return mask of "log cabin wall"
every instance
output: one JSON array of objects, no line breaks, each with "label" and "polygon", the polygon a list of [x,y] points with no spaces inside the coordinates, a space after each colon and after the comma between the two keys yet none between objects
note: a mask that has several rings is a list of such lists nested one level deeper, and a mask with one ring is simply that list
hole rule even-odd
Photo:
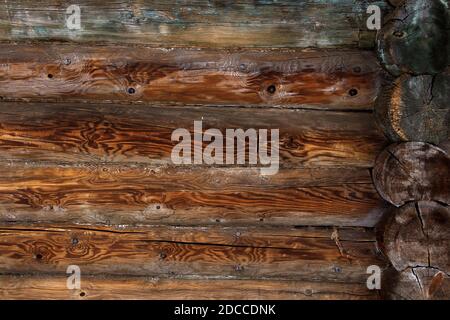
[{"label": "log cabin wall", "polygon": [[[449,148],[448,5],[443,1],[297,1],[80,1],[80,29],[70,30],[67,25],[69,3],[25,0],[0,2],[0,297],[6,299],[330,299],[449,298],[448,228],[449,224]],[[264,176],[258,166],[202,164],[182,165],[172,162],[173,131],[182,127],[194,131],[194,121],[201,121],[204,129],[279,129],[279,168],[276,174]],[[381,31],[367,29],[368,5],[380,7],[383,23]],[[68,266],[81,268],[81,288],[67,288]],[[367,285],[373,265],[381,270],[382,288]],[[433,30],[417,29],[417,21],[433,21]],[[425,39],[430,41],[411,50],[411,43]],[[438,36],[426,38],[427,31]]]}]

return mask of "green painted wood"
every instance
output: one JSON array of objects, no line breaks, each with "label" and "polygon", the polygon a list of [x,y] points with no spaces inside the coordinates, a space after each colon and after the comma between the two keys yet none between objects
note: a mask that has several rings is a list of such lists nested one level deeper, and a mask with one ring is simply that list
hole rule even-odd
[{"label": "green painted wood", "polygon": [[97,1],[79,0],[75,2],[81,8],[81,30],[69,30],[66,26],[66,8],[73,3],[47,0],[41,1],[26,0],[17,2],[7,0],[0,3],[0,41],[21,40],[27,39],[72,41],[81,42],[108,42],[172,46],[253,47],[333,47],[338,46],[361,47],[373,47],[376,32],[366,29],[367,7],[371,4],[379,5],[383,10],[389,6],[385,1],[377,0],[360,1],[354,0],[335,0],[331,1],[317,0],[270,0],[208,1],[204,0],[190,1],[149,0],[145,1]]}]

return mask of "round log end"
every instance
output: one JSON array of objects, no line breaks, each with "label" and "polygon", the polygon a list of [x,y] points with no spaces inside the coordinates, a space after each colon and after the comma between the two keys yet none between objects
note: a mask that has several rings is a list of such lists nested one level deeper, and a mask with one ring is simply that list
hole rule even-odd
[{"label": "round log end", "polygon": [[433,268],[448,274],[450,273],[450,239],[447,234],[450,229],[450,208],[436,202],[425,201],[421,201],[416,203],[412,202],[405,205],[400,208],[396,208],[386,224],[384,233],[382,246],[386,254],[393,266],[397,271],[403,271],[409,268],[424,267]]},{"label": "round log end", "polygon": [[450,135],[450,108],[448,104],[450,100],[450,73],[443,73],[435,76],[429,75],[416,76],[402,75],[390,84],[383,87],[375,103],[375,117],[378,124],[388,138],[392,141],[420,141],[438,144],[448,139]]},{"label": "round log end", "polygon": [[450,277],[443,272],[432,268],[424,267],[417,267],[415,268],[409,268],[399,273],[398,271],[393,270],[384,277],[383,276],[382,291],[384,298],[394,300],[446,300],[450,299]]},{"label": "round log end", "polygon": [[377,158],[372,173],[374,184],[378,192],[385,200],[398,207],[410,201],[435,201],[446,204],[450,204],[450,159],[445,151],[433,145],[421,142],[408,142],[394,144],[385,149]]},{"label": "round log end", "polygon": [[434,202],[421,201],[416,203],[412,202],[394,210],[386,223],[381,246],[384,252],[391,262],[395,270],[390,270],[383,278],[382,290],[386,298],[393,299],[450,299],[450,239],[447,234],[450,227],[450,207]]},{"label": "round log end", "polygon": [[377,38],[379,56],[383,64],[388,71],[395,75],[399,75],[403,73],[410,73],[418,75],[423,74],[435,74],[444,70],[448,64],[448,45],[449,37],[448,32],[449,20],[450,20],[448,11],[443,1],[435,0],[407,0],[403,1],[394,1],[398,6],[390,16],[388,20],[383,27],[378,33]]}]

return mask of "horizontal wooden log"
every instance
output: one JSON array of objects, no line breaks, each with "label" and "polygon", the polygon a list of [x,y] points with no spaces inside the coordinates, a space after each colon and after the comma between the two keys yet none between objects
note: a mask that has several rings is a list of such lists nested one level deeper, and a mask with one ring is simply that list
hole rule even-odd
[{"label": "horizontal wooden log", "polygon": [[137,48],[106,46],[81,46],[56,44],[26,45],[5,44],[0,47],[0,96],[4,99],[18,99],[39,100],[108,102],[113,101],[197,105],[202,104],[213,105],[295,107],[352,110],[371,110],[379,89],[381,69],[373,52],[341,50],[230,50],[162,48]]},{"label": "horizontal wooden log", "polygon": [[344,185],[371,185],[370,169],[340,168],[316,168],[282,169],[275,175],[262,176],[257,168],[181,168],[154,167],[100,164],[75,165],[71,166],[34,163],[18,163],[14,165],[4,164],[0,166],[1,179],[0,184],[3,191],[9,188],[31,188],[40,186],[52,191],[61,188],[72,188],[76,186],[92,189],[103,186],[109,186],[116,189],[119,185],[128,186],[139,186],[146,190],[155,192],[174,191],[196,191],[200,190],[211,191],[248,191],[252,188],[279,189],[318,187],[338,187]]},{"label": "horizontal wooden log", "polygon": [[[195,224],[237,224],[241,223],[294,225],[301,224],[374,226],[384,210],[384,204],[373,187],[368,169],[385,143],[384,138],[375,130],[371,113],[338,112],[307,110],[263,110],[212,108],[150,108],[138,105],[131,107],[117,105],[85,106],[70,104],[31,104],[2,102],[0,106],[0,159],[4,161],[0,166],[0,185],[1,221],[61,221],[124,224],[146,223]],[[214,168],[173,166],[170,158],[171,150],[176,143],[170,140],[172,131],[181,127],[192,129],[193,121],[203,119],[204,129],[217,127],[225,133],[225,127],[238,128],[280,128],[280,161],[283,168],[274,176],[262,176],[258,168],[240,168],[232,167]]]},{"label": "horizontal wooden log", "polygon": [[194,226],[142,225],[107,225],[73,224],[62,222],[57,224],[41,223],[22,223],[10,222],[1,224],[2,228],[12,231],[16,230],[41,231],[63,231],[69,229],[75,232],[89,232],[93,227],[95,231],[102,232],[132,234],[149,238],[156,238],[161,241],[187,243],[205,243],[217,245],[225,245],[230,244],[243,246],[303,249],[308,248],[295,239],[325,240],[334,239],[345,242],[373,242],[377,240],[373,228],[351,227],[319,227],[307,226],[285,227],[253,226]]},{"label": "horizontal wooden log", "polygon": [[256,230],[255,235],[252,228],[244,228],[234,229],[232,235],[228,229],[212,228],[198,231],[194,228],[160,227],[129,231],[125,230],[74,226],[42,227],[16,226],[11,227],[5,226],[0,228],[0,273],[55,273],[64,274],[69,265],[79,265],[82,274],[100,274],[163,276],[198,276],[220,278],[236,278],[251,279],[255,278],[298,279],[364,283],[367,277],[366,270],[369,265],[375,264],[384,268],[386,263],[376,248],[376,242],[363,239],[339,240],[339,229],[335,229],[328,237],[324,237],[325,231],[312,237],[307,229],[305,235],[302,230],[288,230],[285,235],[283,228]]},{"label": "horizontal wooden log", "polygon": [[252,1],[248,0],[232,1],[177,1],[175,6],[173,1],[96,1],[80,0],[76,3],[81,9],[81,28],[77,30],[69,30],[66,25],[66,10],[72,3],[42,1],[5,2],[0,4],[0,40],[20,40],[24,39],[57,40],[83,42],[99,42],[162,45],[206,46],[225,47],[235,46],[244,47],[333,47],[337,46],[370,47],[374,45],[375,32],[366,29],[367,6],[374,4],[386,9],[386,2],[371,0],[363,2],[352,0],[343,0],[332,4],[319,0],[295,1],[291,0],[273,1]]},{"label": "horizontal wooden log", "polygon": [[227,280],[205,279],[172,279],[140,277],[101,277],[83,276],[80,290],[68,290],[66,286],[67,278],[63,276],[47,275],[0,275],[0,299],[46,299],[83,300],[87,299],[102,300],[107,299],[122,300],[126,299],[191,300],[260,300],[337,300],[364,300],[368,299],[372,300],[381,298],[377,290],[368,290],[364,284],[356,283],[344,283],[289,280]]},{"label": "horizontal wooden log", "polygon": [[1,102],[0,107],[0,159],[10,161],[44,161],[64,163],[94,162],[137,163],[148,165],[173,165],[171,158],[172,149],[179,142],[171,140],[172,132],[178,128],[186,128],[193,134],[194,121],[202,121],[204,130],[217,127],[225,136],[226,129],[279,129],[280,142],[279,149],[281,167],[372,167],[376,156],[386,146],[387,142],[383,135],[377,130],[371,113],[337,112],[306,110],[283,110],[273,109],[267,110],[238,108],[187,108],[181,107],[155,108],[139,105],[128,107],[120,105],[92,105],[39,103],[13,103]]},{"label": "horizontal wooden log", "polygon": [[295,239],[308,239],[328,242],[331,238],[336,244],[336,240],[344,243],[349,242],[360,242],[375,243],[376,237],[373,228],[349,227],[304,227],[300,226],[294,227],[243,226],[193,226],[141,225],[107,225],[73,224],[62,222],[58,224],[38,223],[19,224],[10,222],[1,224],[0,230],[5,230],[14,234],[14,230],[20,231],[53,232],[65,232],[69,229],[72,234],[80,233],[88,235],[90,231],[103,232],[113,234],[131,235],[133,239],[155,239],[166,242],[193,243],[217,245],[225,245],[244,246],[262,248],[276,248],[309,249],[309,241],[305,242],[298,241]]},{"label": "horizontal wooden log", "polygon": [[[301,181],[301,177],[311,175],[309,179],[323,175],[325,181],[335,176],[326,177],[327,170],[320,174],[308,171],[281,170],[277,175],[266,177],[251,169],[223,170],[181,170],[177,172],[136,167],[86,166],[30,166],[26,164],[7,165],[0,164],[0,221],[66,221],[90,223],[122,224],[157,223],[182,224],[225,224],[328,225],[375,226],[385,209],[385,203],[379,196],[372,183],[364,182],[367,177],[358,182],[338,184],[328,181],[329,186],[315,186],[312,180]],[[347,173],[349,181],[358,177],[343,169],[342,183]]]}]

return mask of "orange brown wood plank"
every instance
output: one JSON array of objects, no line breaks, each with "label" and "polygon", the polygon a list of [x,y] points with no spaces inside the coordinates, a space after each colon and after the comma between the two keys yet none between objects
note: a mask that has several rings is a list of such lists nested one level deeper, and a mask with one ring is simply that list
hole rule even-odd
[{"label": "orange brown wood plank", "polygon": [[[330,237],[318,236],[313,237],[303,236],[301,231],[290,230],[283,236],[283,229],[263,229],[253,234],[251,228],[238,228],[232,236],[222,229],[212,228],[209,233],[193,228],[157,227],[157,232],[151,230],[152,226],[136,231],[119,230],[90,227],[71,226],[45,227],[41,228],[16,225],[12,228],[0,227],[0,252],[1,256],[0,273],[65,273],[69,265],[78,265],[83,274],[98,274],[161,276],[196,276],[222,278],[240,278],[251,279],[255,278],[296,279],[350,282],[365,282],[367,266],[375,264],[385,267],[385,263],[373,240],[339,240],[339,228]],[[179,242],[172,239],[186,238],[186,233],[192,242]],[[273,234],[274,243],[266,243],[267,235]]]},{"label": "orange brown wood plank", "polygon": [[297,49],[257,50],[230,50],[165,48],[97,46],[77,46],[66,44],[31,44],[27,45],[3,44],[0,48],[0,96],[5,99],[45,100],[107,102],[112,101],[154,103],[181,103],[185,105],[206,105],[293,107],[350,110],[370,110],[378,93],[381,81],[381,69],[373,52],[342,50],[301,50]]},{"label": "orange brown wood plank", "polygon": [[279,129],[279,145],[280,167],[336,167],[369,168],[373,166],[376,157],[387,144],[386,138],[376,128],[372,113],[360,112],[338,112],[313,110],[257,109],[216,107],[212,108],[190,108],[180,107],[154,108],[142,105],[126,106],[117,104],[105,105],[83,105],[71,103],[17,103],[1,102],[0,107],[0,159],[11,161],[44,161],[68,163],[87,162],[139,163],[149,165],[173,165],[171,158],[172,149],[179,142],[171,140],[172,132],[179,128],[185,128],[193,132],[194,121],[202,121],[203,129],[217,128],[225,135],[227,129]]},{"label": "orange brown wood plank", "polygon": [[379,291],[369,290],[361,283],[347,283],[316,281],[278,280],[228,280],[206,279],[176,279],[153,277],[97,277],[89,276],[83,277],[83,283],[81,289],[68,290],[66,286],[67,278],[59,275],[0,275],[0,299],[61,299],[65,300],[116,299],[153,299],[162,300],[183,299],[248,300],[292,300],[322,300],[345,299],[353,300],[380,299]]}]

